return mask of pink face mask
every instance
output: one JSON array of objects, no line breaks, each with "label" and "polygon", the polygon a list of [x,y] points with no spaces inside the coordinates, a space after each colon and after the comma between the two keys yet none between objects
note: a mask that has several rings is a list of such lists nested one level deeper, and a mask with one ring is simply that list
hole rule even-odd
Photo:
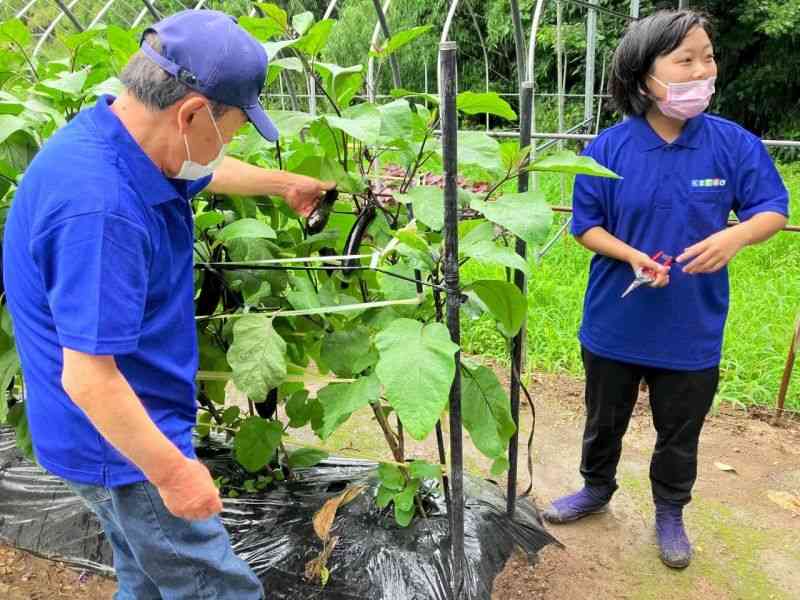
[{"label": "pink face mask", "polygon": [[666,99],[656,101],[659,108],[664,115],[677,119],[685,120],[693,118],[703,112],[708,106],[711,98],[715,91],[715,83],[716,77],[682,83],[669,83],[668,85],[651,75],[649,76],[667,89]]}]

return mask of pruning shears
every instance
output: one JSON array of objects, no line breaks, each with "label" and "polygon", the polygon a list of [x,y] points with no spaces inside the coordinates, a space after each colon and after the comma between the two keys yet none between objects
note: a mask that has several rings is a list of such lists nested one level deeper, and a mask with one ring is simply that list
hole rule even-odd
[{"label": "pruning shears", "polygon": [[[637,269],[635,273],[635,278],[622,295],[621,298],[623,298],[642,285],[652,283],[657,278],[653,270],[648,268],[644,268],[642,269]],[[674,258],[665,254],[661,251],[659,251],[650,258],[669,269],[671,266]]]}]

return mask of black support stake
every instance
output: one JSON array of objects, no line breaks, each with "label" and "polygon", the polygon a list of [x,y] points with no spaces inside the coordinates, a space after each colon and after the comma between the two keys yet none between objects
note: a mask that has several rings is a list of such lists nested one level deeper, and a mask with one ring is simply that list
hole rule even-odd
[{"label": "black support stake", "polygon": [[[515,512],[517,492],[517,479],[519,414],[522,367],[526,334],[526,321],[524,321],[517,335],[513,338],[511,348],[511,359],[512,365],[511,374],[510,397],[512,418],[516,426],[517,430],[510,440],[508,453],[509,463],[507,498],[507,509],[509,516],[513,517]],[[520,148],[530,147],[531,139],[531,130],[532,98],[533,86],[532,82],[524,82],[520,89]],[[527,297],[527,282],[525,274],[515,269],[514,274],[515,283],[523,295]],[[518,192],[528,192],[529,180],[529,171],[523,170],[518,177]],[[516,238],[516,253],[524,259],[528,259],[526,244],[522,239]]]},{"label": "black support stake", "polygon": [[[457,43],[449,41],[440,43],[439,63],[441,78],[441,112],[444,182],[444,221],[445,243],[444,269],[447,294],[447,323],[452,341],[460,347],[460,316],[461,294],[459,288],[458,244],[457,129],[456,97],[457,91]],[[464,508],[460,354],[460,349],[455,355],[456,369],[450,393],[450,400],[451,492],[450,528],[453,559],[453,570],[452,577],[454,598],[460,598],[463,590],[464,564]]]},{"label": "black support stake", "polygon": [[157,20],[161,19],[161,15],[156,9],[151,0],[141,0],[150,14]]}]

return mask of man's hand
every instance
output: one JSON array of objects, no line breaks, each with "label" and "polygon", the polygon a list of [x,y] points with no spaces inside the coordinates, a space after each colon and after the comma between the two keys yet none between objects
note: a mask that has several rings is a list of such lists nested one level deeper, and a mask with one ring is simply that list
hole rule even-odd
[{"label": "man's hand", "polygon": [[669,268],[658,262],[652,259],[645,253],[634,250],[628,261],[635,274],[641,272],[648,272],[654,276],[654,281],[648,284],[652,287],[660,288],[668,285],[670,280],[669,275]]},{"label": "man's hand", "polygon": [[749,243],[742,230],[737,227],[733,227],[713,234],[700,242],[685,249],[683,253],[677,257],[677,262],[682,264],[689,261],[683,268],[684,273],[692,274],[714,273],[724,268],[741,249]]},{"label": "man's hand", "polygon": [[222,504],[219,493],[207,468],[197,460],[186,459],[178,468],[171,473],[170,477],[156,486],[167,509],[177,517],[189,520],[205,520],[221,512]]},{"label": "man's hand", "polygon": [[313,212],[326,191],[335,187],[336,183],[332,181],[322,181],[302,175],[282,171],[263,169],[226,156],[220,167],[216,170],[208,187],[209,191],[216,193],[245,196],[271,196],[275,195],[283,197],[289,207],[300,216],[307,217]]},{"label": "man's hand", "polygon": [[286,174],[290,176],[287,183],[287,189],[284,197],[288,206],[299,215],[306,217],[310,215],[320,202],[326,191],[333,189],[336,185],[335,181],[322,181],[306,176],[294,174]]}]

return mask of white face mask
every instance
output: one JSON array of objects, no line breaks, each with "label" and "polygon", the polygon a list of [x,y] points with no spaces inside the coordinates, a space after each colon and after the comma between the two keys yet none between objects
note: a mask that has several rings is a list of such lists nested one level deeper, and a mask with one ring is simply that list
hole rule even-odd
[{"label": "white face mask", "polygon": [[197,180],[211,175],[220,165],[224,159],[226,147],[212,113],[210,107],[206,105],[213,124],[219,138],[221,146],[218,155],[212,161],[205,165],[191,161],[187,137],[184,133],[184,141],[186,150],[187,158],[183,163],[179,171],[174,177],[178,179],[191,180]]}]

